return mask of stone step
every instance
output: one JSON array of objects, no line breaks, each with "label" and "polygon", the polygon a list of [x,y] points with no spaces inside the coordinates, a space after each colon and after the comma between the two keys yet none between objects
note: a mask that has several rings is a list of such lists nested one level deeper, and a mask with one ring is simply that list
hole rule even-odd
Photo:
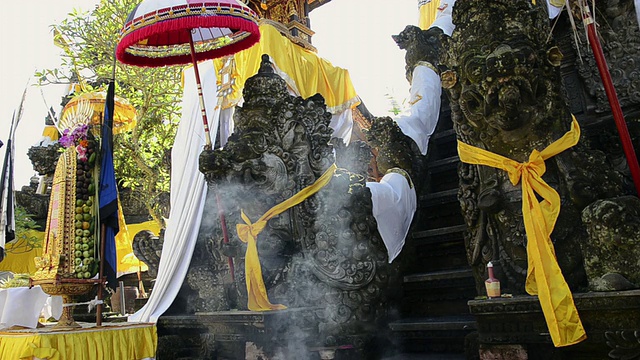
[{"label": "stone step", "polygon": [[403,319],[389,324],[389,327],[402,345],[400,347],[406,353],[422,352],[424,355],[435,356],[431,358],[425,356],[424,359],[463,359],[466,357],[459,357],[464,353],[465,343],[465,337],[477,329],[477,325],[471,315],[457,316],[421,317]]},{"label": "stone step", "polygon": [[458,202],[457,196],[458,190],[457,188],[453,189],[431,193],[419,196],[419,202],[424,204],[425,207],[451,203]]},{"label": "stone step", "polygon": [[471,268],[462,268],[464,269],[459,269],[438,271],[426,273],[406,275],[404,276],[403,281],[405,284],[409,283],[432,282],[440,282],[444,280],[447,281],[465,279],[473,279],[473,273]]},{"label": "stone step", "polygon": [[452,169],[456,169],[459,162],[459,156],[455,155],[450,157],[438,160],[433,161],[428,164],[429,171],[432,175],[440,173],[444,171]]},{"label": "stone step", "polygon": [[382,358],[381,360],[467,360],[465,354],[461,353],[433,353],[429,354],[423,353],[404,353],[396,355]]},{"label": "stone step", "polygon": [[389,324],[390,329],[395,332],[406,331],[443,331],[458,330],[471,331],[477,329],[476,323],[472,315],[466,316],[454,316],[436,317],[414,318],[403,319]]},{"label": "stone step", "polygon": [[431,142],[433,142],[438,145],[440,144],[454,141],[456,138],[456,134],[454,129],[447,129],[433,134],[430,139]]},{"label": "stone step", "polygon": [[459,240],[463,240],[463,234],[466,229],[466,225],[456,225],[452,226],[413,232],[411,235],[411,237],[416,244],[424,245],[433,244],[439,244]]}]

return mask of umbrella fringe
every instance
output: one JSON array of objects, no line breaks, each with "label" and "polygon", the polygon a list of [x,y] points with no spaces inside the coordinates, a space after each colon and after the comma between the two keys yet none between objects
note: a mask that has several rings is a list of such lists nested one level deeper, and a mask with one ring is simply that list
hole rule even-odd
[{"label": "umbrella fringe", "polygon": [[202,60],[227,56],[248,48],[259,41],[260,36],[258,25],[254,22],[240,17],[228,16],[223,16],[197,17],[194,16],[158,22],[141,28],[134,31],[123,37],[118,46],[116,52],[117,59],[125,64],[149,67],[157,67],[171,65],[185,64],[191,62],[191,54],[179,55],[168,57],[160,57],[156,58],[148,57],[143,58],[127,53],[126,49],[138,42],[160,33],[175,32],[183,30],[186,32],[196,28],[219,27],[225,27],[237,31],[244,31],[249,33],[248,41],[241,41],[234,43],[225,45],[215,49],[196,54],[196,60]]}]

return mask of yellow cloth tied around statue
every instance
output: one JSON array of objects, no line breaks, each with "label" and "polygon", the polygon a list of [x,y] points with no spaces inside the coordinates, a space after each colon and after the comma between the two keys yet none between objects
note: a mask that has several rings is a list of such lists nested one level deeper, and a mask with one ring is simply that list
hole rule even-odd
[{"label": "yellow cloth tied around statue", "polygon": [[288,199],[270,209],[254,223],[241,211],[241,216],[246,224],[237,224],[236,229],[240,240],[248,244],[245,256],[245,273],[248,298],[248,309],[254,311],[258,311],[279,310],[286,309],[286,306],[279,304],[273,304],[269,301],[264,283],[259,260],[256,242],[256,238],[266,225],[267,221],[294,206],[300,203],[324,187],[331,179],[337,168],[334,164],[326,170],[324,174],[311,185],[306,187]]},{"label": "yellow cloth tied around statue", "polygon": [[[528,266],[525,290],[532,295],[538,295],[542,310],[553,342],[556,347],[571,345],[586,339],[586,335],[573,300],[572,294],[562,274],[556,259],[554,248],[550,237],[560,210],[560,198],[557,192],[541,178],[546,170],[544,161],[575,145],[579,141],[580,133],[579,126],[574,116],[570,131],[541,151],[533,150],[527,163],[521,163],[476,147],[458,141],[458,150],[461,161],[471,164],[486,165],[507,171],[511,182],[515,186],[522,180],[522,210],[527,241]],[[539,203],[536,196],[540,196],[543,200]]]}]

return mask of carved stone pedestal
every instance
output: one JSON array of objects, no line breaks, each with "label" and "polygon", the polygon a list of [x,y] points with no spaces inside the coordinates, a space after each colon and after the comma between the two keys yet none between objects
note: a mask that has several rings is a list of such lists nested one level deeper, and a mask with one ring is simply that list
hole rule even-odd
[{"label": "carved stone pedestal", "polygon": [[225,311],[184,316],[163,316],[158,321],[158,360],[182,358],[199,359],[257,360],[296,359],[317,359],[326,358],[329,349],[331,353],[331,359],[363,359],[358,349],[358,339],[353,339],[355,344],[331,344],[330,346],[320,343],[325,337],[320,336],[318,327],[313,325],[314,312],[322,309],[306,308],[293,308],[280,311],[257,312],[251,311]]},{"label": "carved stone pedestal", "polygon": [[587,340],[575,345],[562,348],[555,348],[551,341],[537,297],[523,296],[485,300],[473,300],[468,302],[471,313],[476,317],[478,328],[481,360],[497,359],[558,360],[579,359],[583,360],[596,359],[640,359],[640,290],[620,292],[606,292],[574,294],[574,300],[587,333]]}]

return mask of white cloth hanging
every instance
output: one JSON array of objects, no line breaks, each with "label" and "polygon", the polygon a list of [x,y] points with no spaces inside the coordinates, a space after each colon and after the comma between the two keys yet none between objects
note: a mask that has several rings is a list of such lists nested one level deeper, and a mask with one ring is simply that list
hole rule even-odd
[{"label": "white cloth hanging", "polygon": [[438,27],[443,30],[444,34],[450,36],[455,28],[455,27],[452,21],[452,13],[455,2],[455,0],[440,0],[440,6],[439,6],[436,14],[436,18],[430,27]]},{"label": "white cloth hanging", "polygon": [[409,109],[403,114],[394,120],[397,122],[403,133],[413,139],[418,146],[422,155],[426,155],[428,148],[429,140],[435,129],[438,122],[441,103],[441,84],[439,75],[429,66],[424,63],[420,63],[414,68],[410,92]]},{"label": "white cloth hanging", "polygon": [[[45,293],[40,286],[34,286],[33,288],[23,287],[0,289],[0,328],[7,328],[13,326],[20,326],[30,328],[36,328],[41,312],[50,296]],[[61,303],[60,308],[55,311],[61,313]]]},{"label": "white cloth hanging", "polygon": [[[205,144],[203,126],[193,67],[184,70],[184,92],[182,104],[182,118],[178,128],[172,151],[171,190],[171,213],[167,225],[155,286],[145,306],[128,318],[128,322],[157,322],[158,318],[168,309],[175,299],[187,273],[195,246],[200,226],[207,191],[204,176],[199,170],[198,165],[199,156]],[[205,101],[205,105],[211,129],[218,129],[219,112],[215,108],[217,103],[216,94],[216,76],[212,61],[199,63],[199,69]],[[212,130],[212,143],[215,143],[216,130]]]},{"label": "white cloth hanging", "polygon": [[373,212],[374,217],[378,223],[378,230],[388,251],[388,260],[390,264],[400,253],[404,245],[417,205],[417,199],[415,189],[410,186],[407,180],[404,176],[397,173],[388,173],[378,182],[367,182],[366,186],[370,189],[372,194]]}]

